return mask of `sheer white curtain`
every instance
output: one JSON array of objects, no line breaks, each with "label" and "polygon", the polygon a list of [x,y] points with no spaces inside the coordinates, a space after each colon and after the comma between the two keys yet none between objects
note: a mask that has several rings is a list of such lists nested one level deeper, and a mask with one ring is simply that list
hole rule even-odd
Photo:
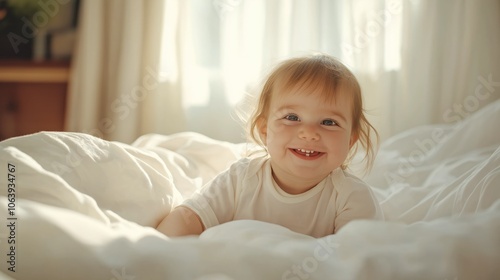
[{"label": "sheer white curtain", "polygon": [[[265,74],[280,60],[293,56],[322,52],[338,57],[349,66],[360,80],[370,118],[384,138],[417,125],[457,121],[499,97],[500,73],[500,0],[420,0],[225,0],[107,1],[85,0],[83,6],[81,33],[72,89],[69,128],[75,130],[98,128],[108,120],[115,128],[103,134],[107,138],[129,141],[145,132],[171,133],[182,130],[197,131],[214,138],[238,142],[244,140],[242,126],[237,120],[234,108],[247,93],[254,93]],[[120,101],[152,73],[157,84],[137,102],[127,105]]]},{"label": "sheer white curtain", "polygon": [[[181,8],[176,1],[150,0],[145,1],[127,0],[85,0],[81,2],[78,40],[73,59],[72,72],[69,90],[66,126],[66,130],[85,132],[102,138],[130,143],[142,134],[154,132],[168,134],[185,129],[185,119],[181,103],[182,87],[179,79],[180,57],[183,50],[172,43],[165,47],[165,42],[176,42],[183,25],[178,15]],[[167,60],[170,66],[165,70],[159,58]]]},{"label": "sheer white curtain", "polygon": [[[452,123],[460,120],[489,103],[499,98],[500,72],[500,0],[480,0],[476,1],[458,0],[426,1],[385,1],[384,13],[387,15],[384,28],[372,38],[374,45],[356,55],[355,69],[361,77],[369,107],[373,108],[377,127],[381,130],[383,136],[388,136],[412,127],[432,123]],[[360,20],[359,24],[368,28],[368,24]]]}]

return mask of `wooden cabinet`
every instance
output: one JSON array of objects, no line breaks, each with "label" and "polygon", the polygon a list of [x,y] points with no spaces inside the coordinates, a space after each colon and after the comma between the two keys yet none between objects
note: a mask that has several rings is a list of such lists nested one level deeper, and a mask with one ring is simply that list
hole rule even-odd
[{"label": "wooden cabinet", "polygon": [[69,74],[69,61],[48,61],[42,62],[24,61],[0,60],[0,140],[16,136],[28,134],[40,131],[62,131],[64,127],[65,112]]}]

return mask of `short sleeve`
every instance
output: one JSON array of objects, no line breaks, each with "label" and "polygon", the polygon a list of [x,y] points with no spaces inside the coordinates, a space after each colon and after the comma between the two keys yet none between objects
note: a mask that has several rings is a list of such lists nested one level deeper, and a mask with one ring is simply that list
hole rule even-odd
[{"label": "short sleeve", "polygon": [[198,191],[194,193],[192,197],[185,200],[181,205],[194,211],[200,218],[205,228],[209,228],[232,220],[234,215],[235,207],[235,197],[236,189],[240,180],[243,162],[237,162],[228,169],[210,181]]},{"label": "short sleeve", "polygon": [[337,211],[334,226],[334,233],[351,221],[363,219],[368,220],[384,220],[383,214],[378,201],[368,185],[363,182],[359,179],[351,177],[344,181],[338,196],[337,205]]}]

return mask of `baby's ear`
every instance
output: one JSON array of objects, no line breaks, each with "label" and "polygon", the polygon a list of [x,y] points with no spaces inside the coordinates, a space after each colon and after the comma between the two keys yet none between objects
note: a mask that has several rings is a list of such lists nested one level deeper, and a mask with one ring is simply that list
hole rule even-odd
[{"label": "baby's ear", "polygon": [[266,145],[267,139],[267,123],[265,119],[261,119],[257,122],[257,126],[260,138],[262,141],[264,145]]},{"label": "baby's ear", "polygon": [[351,138],[349,144],[349,149],[351,149],[358,140],[359,138],[359,134],[356,132],[351,132]]}]

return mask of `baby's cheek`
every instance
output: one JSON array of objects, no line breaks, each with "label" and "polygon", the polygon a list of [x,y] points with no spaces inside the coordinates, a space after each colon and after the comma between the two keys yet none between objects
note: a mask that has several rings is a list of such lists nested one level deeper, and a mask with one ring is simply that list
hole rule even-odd
[{"label": "baby's cheek", "polygon": [[286,135],[286,133],[288,133],[287,127],[284,125],[274,125],[268,127],[268,133],[267,138],[268,142],[274,141],[276,138],[281,136],[282,137]]},{"label": "baby's cheek", "polygon": [[274,129],[270,128],[269,127],[267,131],[267,135],[266,139],[267,145],[268,145],[274,141],[276,133]]}]

